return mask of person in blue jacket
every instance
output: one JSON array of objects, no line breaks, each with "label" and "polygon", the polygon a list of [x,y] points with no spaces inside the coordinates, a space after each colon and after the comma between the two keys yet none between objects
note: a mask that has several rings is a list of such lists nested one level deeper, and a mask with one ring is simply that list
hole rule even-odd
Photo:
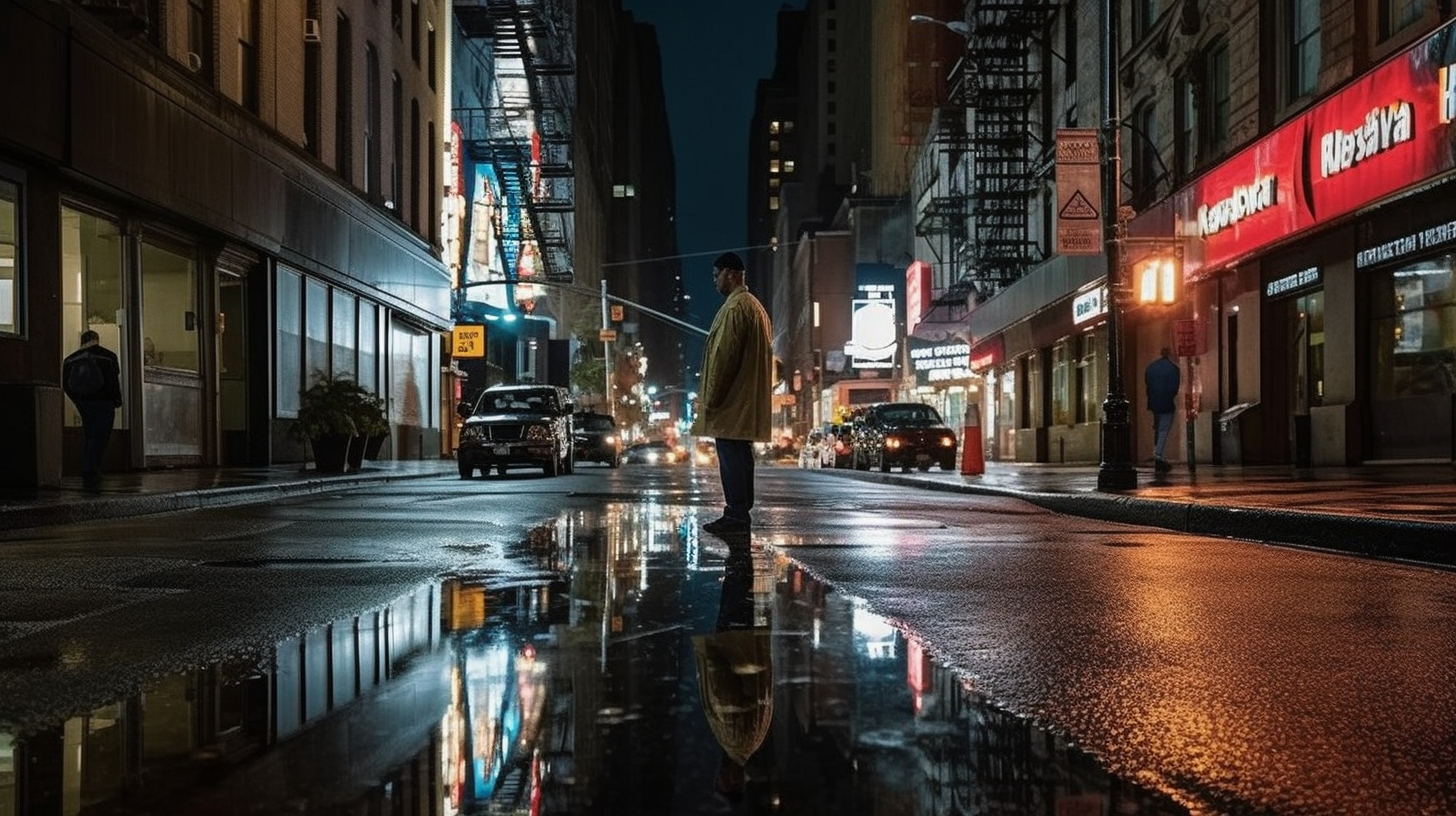
[{"label": "person in blue jacket", "polygon": [[1167,472],[1172,466],[1165,460],[1165,446],[1176,415],[1176,396],[1180,387],[1181,375],[1178,365],[1173,359],[1169,348],[1163,347],[1160,357],[1148,365],[1145,371],[1147,406],[1153,417],[1154,443],[1154,467],[1157,472]]}]

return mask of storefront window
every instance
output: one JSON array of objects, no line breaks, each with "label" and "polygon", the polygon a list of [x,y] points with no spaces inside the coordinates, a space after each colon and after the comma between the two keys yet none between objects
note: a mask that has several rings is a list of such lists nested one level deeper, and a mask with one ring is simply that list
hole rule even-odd
[{"label": "storefront window", "polygon": [[1322,291],[1299,297],[1295,302],[1296,316],[1296,334],[1293,346],[1296,358],[1293,362],[1295,377],[1294,390],[1295,414],[1307,414],[1310,408],[1323,405],[1324,387],[1324,357],[1325,341],[1323,305],[1324,297]]},{"label": "storefront window", "polygon": [[[63,207],[61,213],[61,356],[67,355],[79,347],[81,333],[89,329],[98,332],[101,344],[119,355],[122,367],[121,385],[124,395],[131,387],[125,329],[123,249],[124,240],[119,227],[115,222],[79,210]],[[66,399],[64,425],[71,427],[80,427],[79,415],[70,401]],[[116,420],[116,429],[129,428],[125,403]]]},{"label": "storefront window", "polygon": [[1073,357],[1073,341],[1069,338],[1058,342],[1052,350],[1051,391],[1052,425],[1070,425],[1075,422],[1074,405],[1075,371]]},{"label": "storefront window", "polygon": [[327,377],[331,374],[330,361],[330,303],[328,286],[318,281],[305,279],[304,319],[304,368],[306,379],[305,388],[317,377]]},{"label": "storefront window", "polygon": [[1387,459],[1450,457],[1452,397],[1456,392],[1456,287],[1453,283],[1453,266],[1456,262],[1452,255],[1443,255],[1372,276],[1371,373],[1374,458]]},{"label": "storefront window", "polygon": [[999,458],[1007,459],[1014,458],[1015,450],[1015,432],[1018,422],[1016,391],[1017,380],[1016,373],[1016,364],[1011,364],[1002,369],[997,383],[996,398],[996,427]]},{"label": "storefront window", "polygon": [[1044,401],[1045,384],[1043,355],[1038,353],[1023,357],[1025,398],[1021,407],[1022,415],[1018,425],[1022,428],[1036,428],[1045,426],[1044,409]]},{"label": "storefront window", "polygon": [[356,331],[357,299],[352,294],[336,288],[333,292],[332,328],[332,356],[333,372],[335,377],[357,379],[357,346]]},{"label": "storefront window", "polygon": [[1084,333],[1080,339],[1080,358],[1078,362],[1078,421],[1084,423],[1100,421],[1102,406],[1105,401],[1107,384],[1105,348],[1105,328],[1100,328]]},{"label": "storefront window", "polygon": [[20,334],[21,289],[19,239],[19,191],[17,186],[0,180],[0,334]]},{"label": "storefront window", "polygon": [[277,278],[275,298],[276,342],[275,381],[276,386],[277,416],[287,418],[296,417],[303,385],[301,362],[302,358],[302,299],[301,294],[302,278],[300,274],[280,267],[277,271]]}]

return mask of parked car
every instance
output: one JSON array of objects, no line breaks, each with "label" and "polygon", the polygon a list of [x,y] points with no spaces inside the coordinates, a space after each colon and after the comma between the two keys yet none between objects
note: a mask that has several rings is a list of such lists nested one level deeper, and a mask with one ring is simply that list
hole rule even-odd
[{"label": "parked car", "polygon": [[933,406],[917,403],[884,403],[869,407],[857,424],[853,452],[854,468],[861,470],[874,468],[887,473],[891,467],[898,466],[907,471],[912,467],[925,472],[933,463],[948,471],[956,469],[956,435],[944,422]]},{"label": "parked car", "polygon": [[577,462],[596,462],[605,464],[612,468],[616,468],[620,465],[622,451],[616,423],[612,416],[593,412],[577,412],[573,418],[574,455]]},{"label": "parked car", "polygon": [[463,420],[457,457],[459,473],[462,479],[471,478],[477,468],[484,473],[493,468],[502,476],[510,466],[538,466],[549,476],[573,472],[572,402],[566,389],[548,385],[497,385],[485,389],[474,403],[462,402],[456,408]]},{"label": "parked car", "polygon": [[634,444],[626,449],[623,454],[623,462],[643,464],[670,464],[682,461],[683,458],[679,451],[663,441],[648,441]]}]

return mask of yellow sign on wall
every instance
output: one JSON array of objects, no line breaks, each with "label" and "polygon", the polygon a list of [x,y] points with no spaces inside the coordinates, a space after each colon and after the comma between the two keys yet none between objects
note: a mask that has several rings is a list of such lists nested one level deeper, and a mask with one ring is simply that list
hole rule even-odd
[{"label": "yellow sign on wall", "polygon": [[458,325],[453,328],[453,357],[460,358],[480,358],[485,356],[485,325]]}]

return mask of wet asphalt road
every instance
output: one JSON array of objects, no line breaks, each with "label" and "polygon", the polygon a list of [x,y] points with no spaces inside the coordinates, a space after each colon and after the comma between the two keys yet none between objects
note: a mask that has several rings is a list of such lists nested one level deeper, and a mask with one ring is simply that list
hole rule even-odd
[{"label": "wet asphalt road", "polygon": [[1014,500],[938,493],[856,481],[836,472],[760,469],[758,524],[750,554],[696,530],[717,514],[716,474],[687,467],[582,467],[573,476],[422,480],[281,503],[10,533],[0,539],[0,813],[360,813],[538,812],[547,813],[1027,813],[1436,814],[1456,812],[1456,575],[1443,571],[1058,517]]}]

